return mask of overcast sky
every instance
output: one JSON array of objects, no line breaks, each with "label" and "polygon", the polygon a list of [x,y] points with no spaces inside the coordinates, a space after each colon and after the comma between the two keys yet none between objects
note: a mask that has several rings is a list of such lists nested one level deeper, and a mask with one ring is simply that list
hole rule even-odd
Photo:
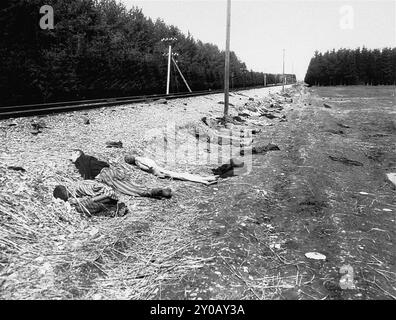
[{"label": "overcast sky", "polygon": [[[231,50],[235,51],[238,57],[247,64],[249,69],[271,73],[282,73],[282,48],[286,49],[285,72],[290,73],[294,72],[300,80],[304,78],[310,59],[316,49],[320,51],[335,48],[353,48],[365,46],[369,48],[396,47],[396,0],[365,0],[343,1],[335,0],[327,1],[323,0],[307,1],[290,0],[286,1],[254,0],[232,0],[231,37]],[[216,44],[223,50],[225,45],[226,0],[212,0],[208,1],[198,0],[138,0],[120,0],[129,8],[136,6],[142,8],[144,14],[154,19],[161,17],[166,23],[175,25],[186,34],[189,30],[195,39]]]}]

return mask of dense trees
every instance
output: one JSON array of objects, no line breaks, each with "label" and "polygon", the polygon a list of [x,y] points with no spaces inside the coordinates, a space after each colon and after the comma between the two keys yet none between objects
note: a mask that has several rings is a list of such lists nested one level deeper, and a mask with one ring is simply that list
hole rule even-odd
[{"label": "dense trees", "polygon": [[[161,93],[165,91],[167,60],[164,54],[166,47],[160,40],[165,37],[177,37],[173,50],[179,54],[178,63],[193,90],[212,89],[223,88],[224,54],[217,46],[197,41],[190,35],[184,35],[176,27],[167,25],[161,20],[154,21],[145,17],[140,9],[136,8],[130,10],[113,0],[2,0],[0,6],[0,58],[0,105],[44,102],[141,94]],[[263,85],[265,74],[246,70],[246,66],[231,52],[231,85],[235,87]],[[39,8],[46,3],[54,8],[55,26],[54,30],[42,30],[39,26],[40,15]],[[172,69],[173,78],[171,91],[186,91],[183,83],[176,70]],[[267,74],[267,84],[281,82],[281,75]],[[294,76],[288,75],[289,81],[295,80]]]},{"label": "dense trees", "polygon": [[353,85],[357,84],[376,85],[391,85],[396,84],[396,48],[388,48],[369,50],[365,47],[353,50],[344,49],[328,51],[323,54],[316,51],[314,56],[311,60],[305,78],[305,82],[311,85]]}]

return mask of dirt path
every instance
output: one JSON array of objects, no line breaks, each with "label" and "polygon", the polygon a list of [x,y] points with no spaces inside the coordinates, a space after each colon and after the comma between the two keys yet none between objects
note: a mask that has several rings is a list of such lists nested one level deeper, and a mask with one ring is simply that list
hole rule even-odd
[{"label": "dirt path", "polygon": [[[202,240],[190,254],[206,258],[207,264],[176,283],[165,286],[158,294],[159,298],[198,299],[387,299],[396,297],[395,228],[396,199],[394,186],[386,179],[385,172],[396,171],[395,137],[396,133],[394,101],[391,88],[375,88],[353,87],[348,89],[336,88],[306,90],[295,103],[287,115],[288,121],[266,129],[260,140],[278,144],[281,151],[254,156],[253,171],[247,175],[230,179],[206,190],[199,205],[200,211],[205,218],[198,221],[191,231]],[[326,255],[326,261],[308,260],[304,254],[313,251]],[[357,162],[341,162],[343,157]],[[328,103],[330,108],[323,107],[324,102]]]}]

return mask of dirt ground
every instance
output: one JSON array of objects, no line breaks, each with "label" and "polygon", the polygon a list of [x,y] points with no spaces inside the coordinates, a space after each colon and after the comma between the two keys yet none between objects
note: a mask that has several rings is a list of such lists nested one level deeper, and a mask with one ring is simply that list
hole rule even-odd
[{"label": "dirt ground", "polygon": [[[254,158],[254,171],[250,174],[219,185],[217,193],[207,192],[207,201],[200,205],[201,210],[212,213],[197,223],[198,234],[206,239],[194,250],[196,255],[215,258],[212,263],[184,278],[182,282],[169,287],[162,293],[166,298],[241,299],[396,299],[395,222],[396,203],[395,188],[386,178],[385,173],[396,171],[396,114],[394,88],[386,87],[339,87],[335,88],[315,88],[303,93],[287,114],[288,121],[267,129],[259,139],[278,144],[281,150]],[[349,165],[333,160],[328,156],[338,156],[361,162],[361,166]],[[323,253],[326,257],[325,261],[308,260],[304,254],[311,251]],[[347,274],[351,275],[352,286],[343,290],[339,280]]]},{"label": "dirt ground", "polygon": [[[196,126],[202,116],[221,116],[221,95],[176,100],[164,105],[138,105],[44,117],[49,127],[37,136],[30,135],[29,125],[35,118],[2,120],[1,171],[1,219],[0,294],[2,298],[43,299],[370,299],[396,299],[395,222],[396,203],[395,186],[386,179],[386,173],[396,172],[396,122],[395,91],[394,87],[351,87],[307,88],[298,86],[288,91],[291,99],[274,94],[278,89],[272,88],[272,96],[283,101],[282,117],[271,119],[251,116],[248,126],[263,129],[255,138],[255,143],[275,143],[280,150],[252,156],[252,171],[244,175],[223,180],[212,186],[197,185],[193,183],[161,180],[134,169],[134,179],[149,185],[171,186],[176,195],[170,200],[124,199],[132,213],[122,218],[89,218],[79,216],[70,208],[53,200],[50,190],[59,182],[70,183],[80,178],[67,159],[67,149],[78,148],[115,164],[121,162],[124,153],[133,149],[153,156],[156,137],[164,135],[161,126],[171,121],[184,128]],[[257,89],[234,94],[231,99],[233,116],[253,102],[267,106],[268,89]],[[167,162],[171,168],[209,175],[217,160],[195,160],[181,157],[181,161]],[[123,140],[124,149],[110,149],[103,147],[106,140]],[[311,260],[304,255],[309,252],[318,252],[326,256],[326,260]],[[22,165],[27,173],[6,171],[8,165]],[[91,118],[91,125],[82,126],[81,115]],[[186,144],[195,137],[182,136]]]}]

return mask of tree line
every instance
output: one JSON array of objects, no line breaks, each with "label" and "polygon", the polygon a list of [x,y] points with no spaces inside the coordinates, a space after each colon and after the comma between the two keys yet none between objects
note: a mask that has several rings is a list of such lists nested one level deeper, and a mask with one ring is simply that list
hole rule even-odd
[{"label": "tree line", "polygon": [[360,84],[367,85],[392,85],[396,84],[396,48],[370,49],[364,47],[355,49],[343,49],[328,51],[324,53],[315,52],[314,56],[311,60],[305,78],[305,82],[310,85],[328,86],[335,85],[356,85]]},{"label": "tree line", "polygon": [[[224,65],[224,53],[215,45],[196,40],[189,34],[185,35],[177,27],[165,24],[160,18],[154,21],[144,16],[142,10],[136,7],[129,10],[122,4],[112,0],[2,0],[0,6],[0,58],[0,105],[8,105],[123,96],[160,93],[165,92],[167,65],[167,45],[160,39],[173,37],[178,39],[174,44],[174,52],[178,53],[178,64],[193,91],[211,89],[219,89],[223,87]],[[231,51],[230,58],[231,88],[264,85],[264,73],[247,70],[245,63],[239,60],[235,53]],[[42,30],[38,24],[42,15],[39,10],[42,5],[51,5],[54,10],[55,28],[50,30]],[[171,92],[180,92],[187,91],[176,69],[172,66]],[[282,82],[282,74],[266,74],[267,85]],[[295,76],[288,74],[287,78],[289,82],[295,81]]]}]

